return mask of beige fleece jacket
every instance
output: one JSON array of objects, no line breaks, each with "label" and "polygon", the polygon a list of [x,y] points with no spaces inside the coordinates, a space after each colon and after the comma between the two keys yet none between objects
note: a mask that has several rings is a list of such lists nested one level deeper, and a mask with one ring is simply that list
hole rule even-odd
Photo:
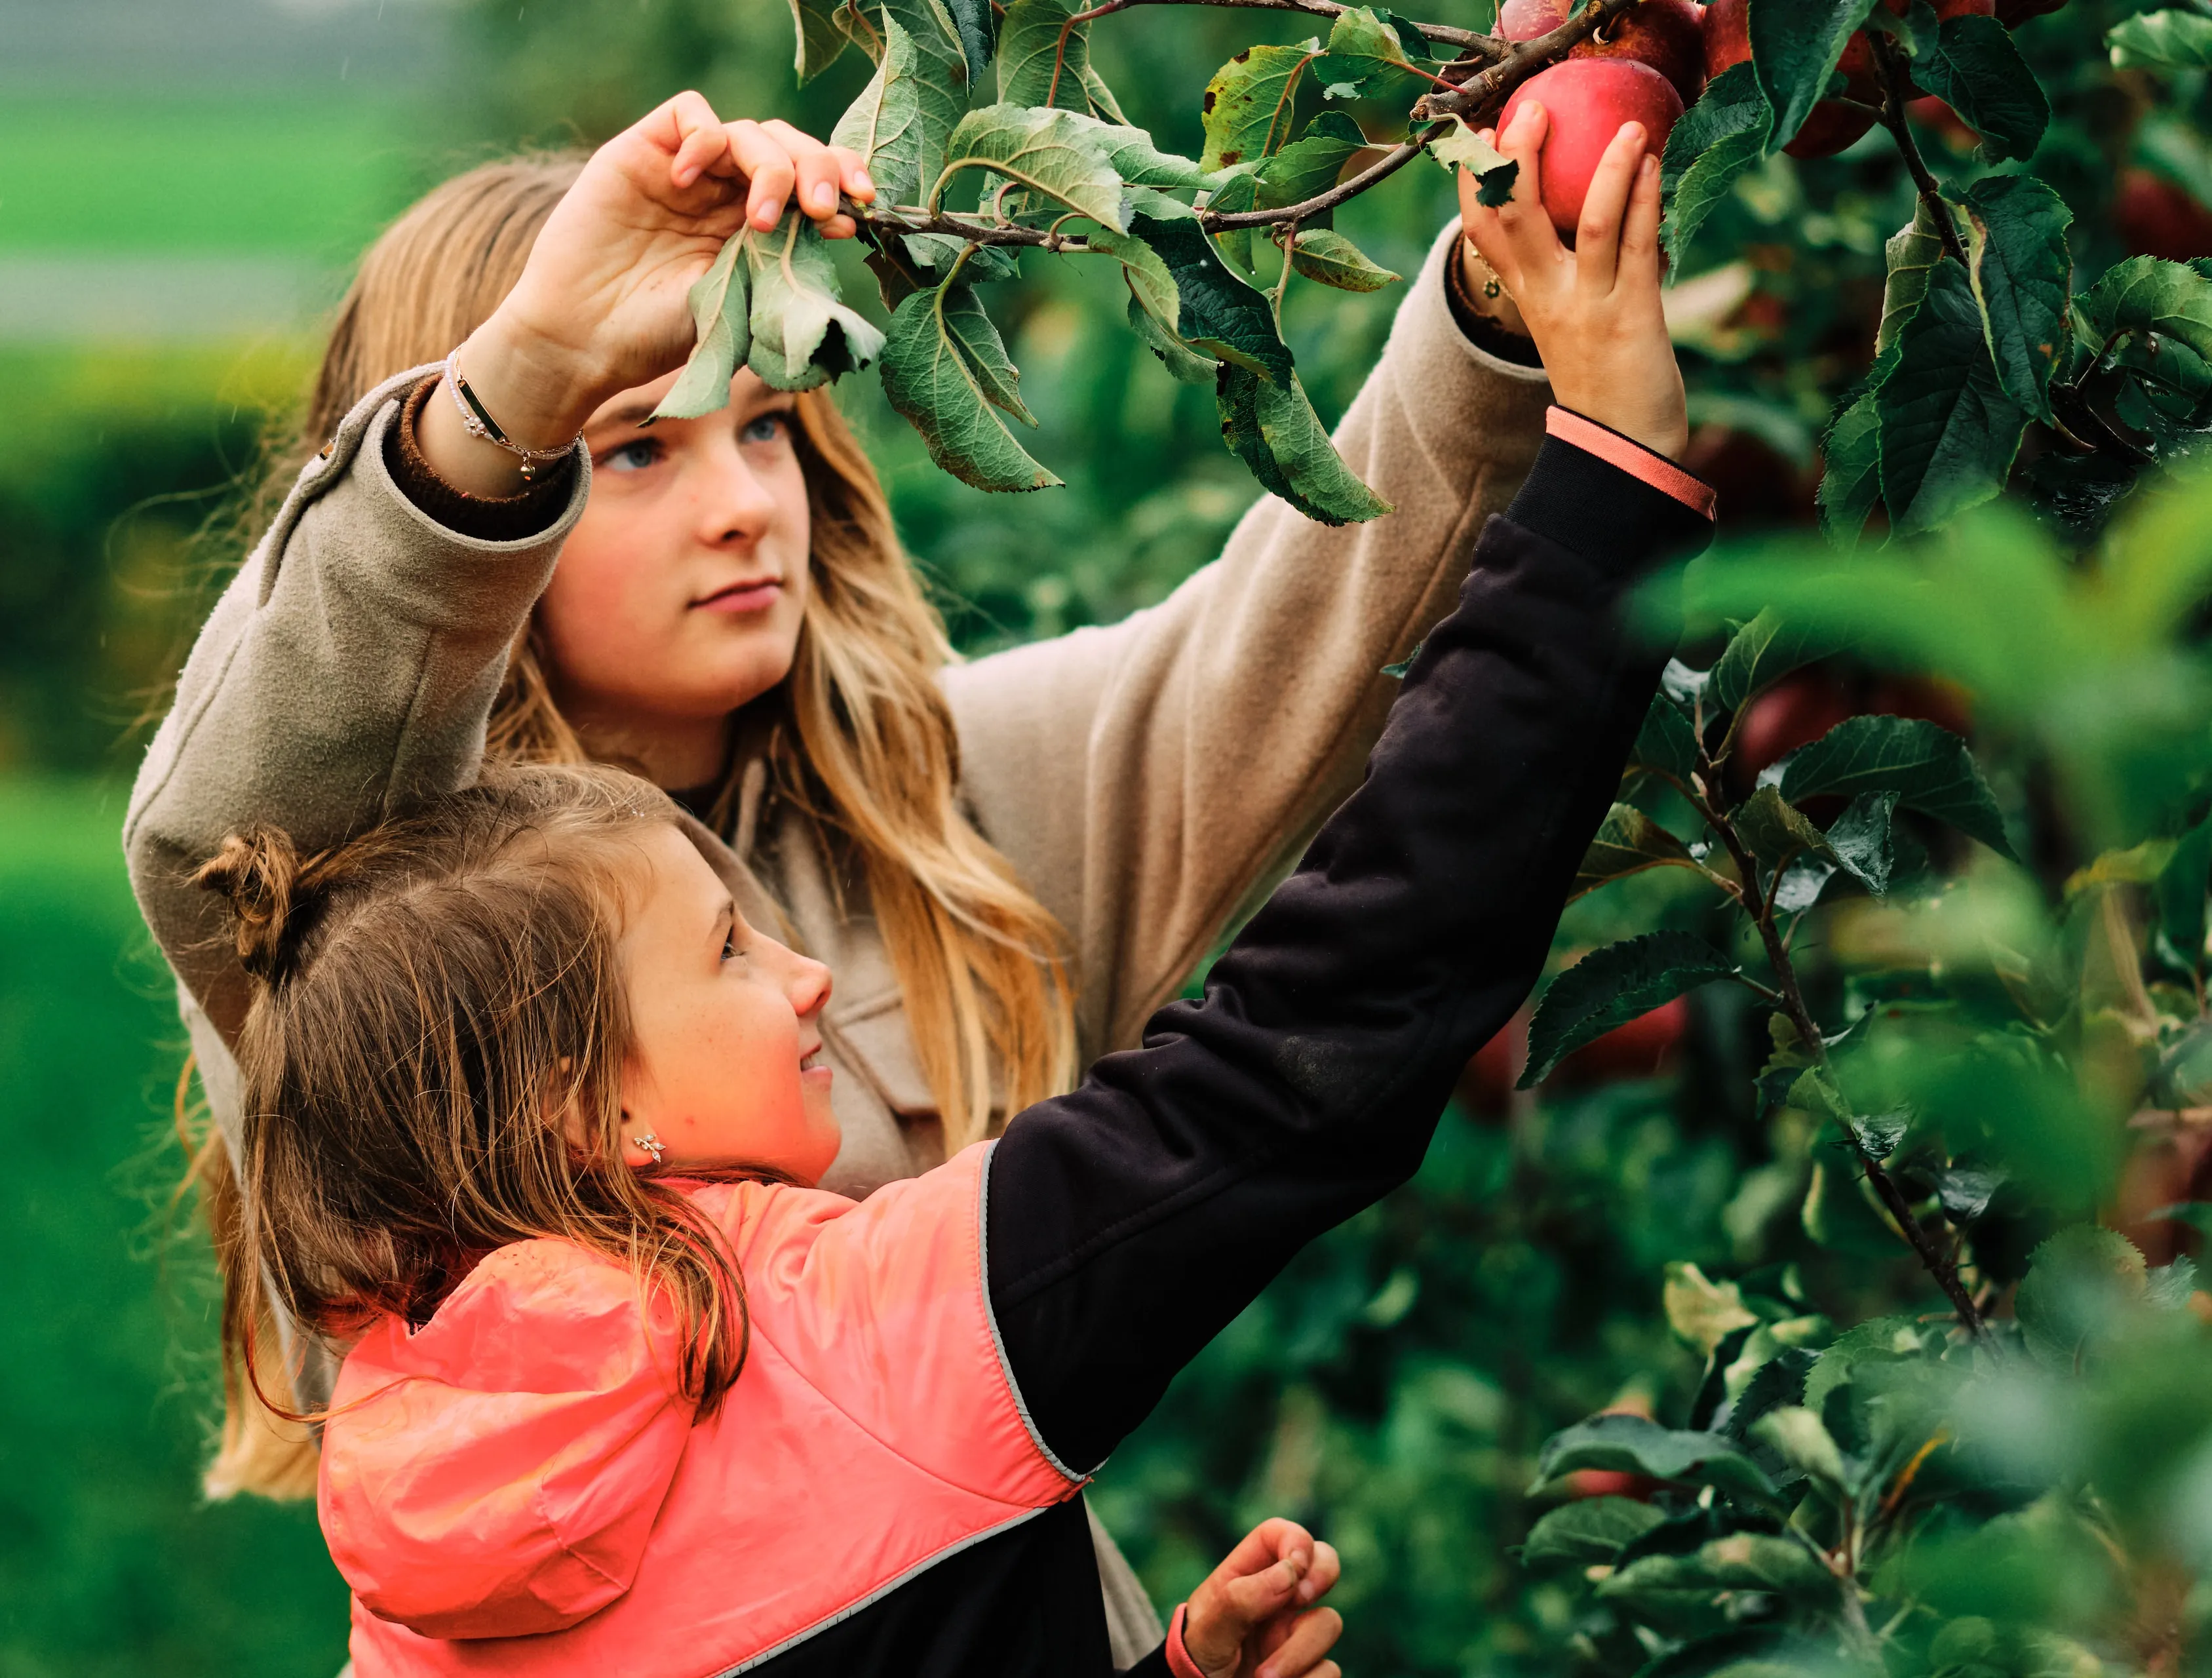
[{"label": "beige fleece jacket", "polygon": [[[1450,609],[1483,520],[1508,502],[1534,458],[1550,393],[1541,374],[1477,350],[1452,319],[1443,285],[1456,225],[1441,236],[1400,308],[1385,352],[1336,433],[1347,464],[1396,509],[1368,524],[1329,529],[1264,497],[1242,519],[1222,555],[1159,604],[1125,620],[948,667],[941,678],[957,723],[966,808],[1070,934],[1083,1057],[1130,1046],[1271,870],[1355,784],[1396,686],[1380,672]],[[386,470],[383,436],[420,368],[371,392],[301,478],[204,628],[133,789],[123,836],[138,903],[174,971],[208,1100],[227,1135],[237,1134],[237,1073],[226,1045],[244,1012],[244,985],[209,896],[189,885],[189,872],[244,824],[271,822],[308,848],[331,844],[376,822],[413,791],[466,784],[480,769],[485,725],[512,642],[543,588],[589,490],[586,465],[562,515],[543,534],[509,543],[475,540],[442,526],[410,502]],[[845,1145],[826,1186],[861,1195],[939,1158],[938,1124],[884,947],[862,897],[834,890],[823,836],[787,806],[763,806],[753,775],[729,846],[695,823],[690,834],[752,918],[778,904],[801,945],[836,976],[823,1031]]]}]

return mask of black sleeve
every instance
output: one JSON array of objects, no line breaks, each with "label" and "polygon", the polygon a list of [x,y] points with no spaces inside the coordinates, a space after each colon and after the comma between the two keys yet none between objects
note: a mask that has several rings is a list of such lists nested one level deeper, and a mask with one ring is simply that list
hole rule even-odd
[{"label": "black sleeve", "polygon": [[988,1291],[1008,1368],[1038,1438],[1071,1472],[1089,1472],[1152,1409],[1170,1378],[1308,1243],[1413,1176],[1464,1062],[1510,1018],[1538,976],[1576,867],[1608,806],[1665,657],[1626,623],[1626,599],[1655,561],[1702,546],[1711,521],[1637,477],[1550,437],[1518,498],[1485,527],[1457,609],[1423,644],[1358,789],[1211,972],[1202,1001],[1170,1004],[1152,1018],[1142,1048],[1103,1058],[1079,1089],[1018,1114],[989,1160],[984,1217]]}]

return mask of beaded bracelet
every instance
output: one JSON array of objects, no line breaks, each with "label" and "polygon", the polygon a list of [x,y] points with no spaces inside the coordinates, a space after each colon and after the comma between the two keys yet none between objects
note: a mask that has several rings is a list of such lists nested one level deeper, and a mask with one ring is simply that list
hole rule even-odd
[{"label": "beaded bracelet", "polygon": [[522,463],[520,473],[526,484],[533,481],[538,466],[566,459],[574,448],[574,441],[555,449],[532,449],[513,442],[498,425],[459,370],[457,348],[444,360],[443,376],[468,434],[517,456]]}]

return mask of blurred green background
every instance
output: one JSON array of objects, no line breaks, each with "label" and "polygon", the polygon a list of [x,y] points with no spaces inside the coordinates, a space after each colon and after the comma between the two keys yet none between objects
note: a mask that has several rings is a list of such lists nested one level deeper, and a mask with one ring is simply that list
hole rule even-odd
[{"label": "blurred green background", "polygon": [[[18,1302],[0,1322],[0,1675],[330,1675],[343,1658],[345,1599],[305,1506],[203,1503],[196,1479],[214,1419],[213,1321],[202,1245],[168,1197],[183,1164],[169,1116],[183,1047],[162,968],[136,921],[116,841],[127,780],[197,622],[236,555],[237,504],[301,392],[349,264],[386,219],[434,180],[507,148],[592,140],[689,84],[729,112],[783,115],[824,132],[865,77],[856,56],[800,94],[791,86],[789,15],[775,0],[0,0],[0,1120],[14,1165],[0,1182],[0,1241]],[[1312,1251],[1193,1369],[1103,1478],[1097,1501],[1161,1602],[1175,1601],[1251,1518],[1278,1511],[1312,1520],[1346,1552],[1348,1671],[1436,1673],[1557,1670],[1569,1599],[1513,1565],[1534,1450],[1551,1431],[1613,1399],[1678,1400],[1623,1383],[1697,1373],[1656,1311],[1663,1261],[1747,1263],[1800,1185],[1770,1157],[1734,1070],[1751,1049],[1742,1012],[1721,998],[1670,1020],[1663,1078],[1648,1054],[1537,1103],[1474,1079],[1419,1183]],[[1040,496],[989,498],[942,476],[865,378],[844,400],[889,482],[902,532],[969,649],[1120,617],[1208,560],[1255,490],[1221,446],[1210,396],[1173,383],[1121,325],[1120,292],[1039,258],[997,301],[1039,430],[1030,447],[1069,486]],[[1698,351],[1698,455],[1735,525],[1804,516],[1812,442],[1830,393],[1863,357],[1882,236],[1905,218],[1893,168],[1833,162],[1813,217],[1784,161],[1747,183],[1718,246],[1753,253],[1701,277],[1679,332]],[[1194,154],[1199,95],[1213,66],[1245,45],[1308,33],[1256,12],[1160,9],[1100,28],[1093,52],[1137,122]],[[1399,293],[1360,299],[1297,287],[1286,323],[1310,391],[1332,421],[1374,362]],[[1410,275],[1449,210],[1448,177],[1419,162],[1340,222],[1379,262]],[[1569,921],[1563,949],[1671,914],[1668,884],[1644,879]],[[1489,0],[1434,0],[1423,16],[1484,27]],[[847,290],[873,310],[873,287],[854,267]]]}]

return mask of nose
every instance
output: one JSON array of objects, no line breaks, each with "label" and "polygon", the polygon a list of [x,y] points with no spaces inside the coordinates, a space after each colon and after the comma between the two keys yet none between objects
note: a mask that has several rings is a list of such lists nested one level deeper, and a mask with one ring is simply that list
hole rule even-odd
[{"label": "nose", "polygon": [[714,547],[747,544],[757,540],[767,529],[775,509],[775,495],[751,467],[734,435],[719,435],[706,453],[697,498],[697,534],[702,543]]},{"label": "nose", "polygon": [[787,996],[795,1013],[804,1020],[817,1016],[829,1000],[833,987],[831,970],[823,964],[779,945],[786,968],[781,978]]}]

